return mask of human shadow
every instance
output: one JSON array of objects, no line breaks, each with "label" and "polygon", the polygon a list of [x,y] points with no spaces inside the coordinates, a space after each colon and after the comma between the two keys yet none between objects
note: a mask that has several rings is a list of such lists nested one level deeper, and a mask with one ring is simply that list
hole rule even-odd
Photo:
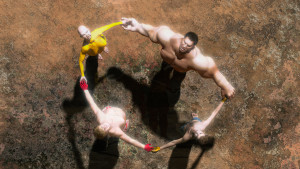
[{"label": "human shadow", "polygon": [[153,132],[162,137],[167,139],[172,138],[178,136],[177,130],[175,130],[178,122],[178,115],[174,107],[178,101],[180,96],[180,87],[182,82],[185,77],[185,73],[180,73],[174,70],[170,65],[165,62],[162,62],[160,71],[156,73],[152,80],[150,86],[143,84],[139,83],[137,80],[126,74],[120,69],[116,67],[112,67],[108,70],[106,75],[108,79],[114,79],[117,81],[122,83],[126,89],[132,92],[132,100],[135,106],[137,106],[141,113],[141,117],[144,124],[150,128]]},{"label": "human shadow", "polygon": [[195,169],[200,167],[197,167],[204,153],[213,148],[214,144],[214,140],[209,144],[203,145],[199,144],[196,140],[189,140],[188,142],[176,145],[176,146],[173,150],[168,163],[168,168],[171,169],[186,169],[188,165],[189,155],[193,146],[195,146],[202,149],[201,153],[197,156],[191,167],[191,169]]},{"label": "human shadow", "polygon": [[93,145],[89,156],[89,164],[88,168],[91,169],[97,169],[101,168],[106,169],[112,169],[117,163],[119,157],[119,153],[118,148],[119,138],[118,138],[111,137],[100,140],[96,140]]}]

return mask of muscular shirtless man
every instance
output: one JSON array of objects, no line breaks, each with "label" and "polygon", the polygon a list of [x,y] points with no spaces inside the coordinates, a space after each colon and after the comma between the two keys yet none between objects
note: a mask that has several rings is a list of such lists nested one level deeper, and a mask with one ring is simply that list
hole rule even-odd
[{"label": "muscular shirtless man", "polygon": [[125,132],[127,130],[129,121],[127,119],[126,121],[126,116],[125,112],[121,109],[120,108],[107,106],[101,111],[94,101],[88,90],[88,86],[86,82],[87,81],[82,80],[80,83],[81,88],[84,90],[84,95],[85,93],[86,98],[95,114],[99,123],[99,125],[95,128],[94,133],[94,134],[98,139],[102,139],[106,137],[107,136],[116,137],[121,139],[128,143],[140,148],[142,148],[147,151],[150,151],[154,148],[150,146],[152,144],[147,144],[145,145],[134,139],[128,136]]},{"label": "muscular shirtless man", "polygon": [[202,77],[207,78],[212,78],[215,82],[221,89],[222,98],[226,97],[230,98],[234,97],[235,91],[234,87],[231,85],[218,69],[214,61],[211,57],[205,56],[200,51],[196,46],[198,39],[197,35],[193,32],[189,32],[183,36],[181,34],[173,32],[169,27],[165,26],[161,26],[155,27],[147,24],[143,24],[138,22],[133,18],[122,18],[123,25],[121,26],[126,30],[140,33],[140,34],[150,38],[151,42],[158,43],[162,46],[161,55],[162,59],[174,68],[178,72],[186,72],[190,70],[194,70],[198,72]]}]

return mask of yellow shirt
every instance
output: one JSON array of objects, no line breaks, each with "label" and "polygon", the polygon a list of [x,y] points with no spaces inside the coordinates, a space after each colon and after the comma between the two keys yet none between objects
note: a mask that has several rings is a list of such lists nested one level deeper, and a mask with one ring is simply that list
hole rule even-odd
[{"label": "yellow shirt", "polygon": [[83,63],[86,54],[90,56],[95,56],[102,52],[107,43],[106,40],[105,36],[102,33],[107,30],[115,26],[122,24],[122,22],[117,22],[98,28],[91,32],[91,38],[89,44],[86,45],[82,47],[79,59],[79,64],[82,78],[84,75],[84,68]]}]

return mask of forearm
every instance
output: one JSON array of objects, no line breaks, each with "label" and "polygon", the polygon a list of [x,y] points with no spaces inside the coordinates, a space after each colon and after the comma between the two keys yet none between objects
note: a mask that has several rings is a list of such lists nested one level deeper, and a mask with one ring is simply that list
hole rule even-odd
[{"label": "forearm", "polygon": [[129,141],[128,141],[124,139],[123,138],[124,141],[137,147],[140,148],[144,149],[145,145],[136,140],[131,138]]},{"label": "forearm", "polygon": [[144,24],[140,23],[137,27],[137,32],[147,37],[150,37],[150,32],[154,30],[154,27],[150,25],[146,24]]},{"label": "forearm", "polygon": [[95,102],[94,101],[94,100],[90,94],[88,90],[84,90],[85,95],[88,102],[96,115],[99,109]]},{"label": "forearm", "polygon": [[227,80],[223,74],[218,70],[214,73],[213,78],[215,82],[220,88],[225,90],[231,86],[231,85]]},{"label": "forearm", "polygon": [[83,62],[85,58],[85,53],[84,55],[81,51],[79,59],[79,64],[82,78],[84,75],[84,69]]},{"label": "forearm", "polygon": [[95,30],[91,33],[91,41],[92,41],[98,36],[109,29],[115,26],[122,24],[122,22],[117,22],[107,25],[101,27]]},{"label": "forearm", "polygon": [[221,102],[217,107],[212,113],[210,117],[206,120],[204,121],[205,127],[206,128],[208,126],[218,113],[223,105],[225,100],[222,100]]},{"label": "forearm", "polygon": [[174,140],[160,147],[160,150],[170,147],[174,146],[175,145],[183,142],[183,140],[181,137],[180,139]]}]

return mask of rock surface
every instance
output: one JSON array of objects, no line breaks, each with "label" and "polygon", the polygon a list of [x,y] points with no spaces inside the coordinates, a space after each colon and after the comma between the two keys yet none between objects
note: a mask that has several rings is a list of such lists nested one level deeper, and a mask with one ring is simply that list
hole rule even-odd
[{"label": "rock surface", "polygon": [[[151,0],[78,0],[70,1],[52,0],[6,0],[0,2],[0,21],[1,25],[0,42],[0,168],[210,168],[299,168],[300,152],[299,96],[300,12],[300,2],[295,0],[234,0],[228,1],[212,0],[165,0],[161,1]],[[97,124],[95,117],[86,103],[78,84],[80,74],[78,60],[82,41],[77,32],[77,27],[82,24],[88,26],[91,30],[113,22],[119,21],[123,17],[133,17],[141,22],[156,26],[166,25],[176,32],[184,34],[190,30],[198,33],[199,41],[198,47],[206,54],[213,58],[222,72],[237,90],[235,98],[225,104],[220,113],[206,132],[215,137],[215,144],[210,150],[189,143],[152,154],[136,148],[114,138],[100,141],[94,138],[93,129]],[[166,86],[160,85],[166,75],[161,69],[160,46],[139,34],[125,31],[120,27],[116,27],[104,33],[108,40],[109,54],[103,54],[104,60],[98,63],[97,59],[92,57],[87,59],[87,76],[89,76],[90,88],[99,107],[110,105],[117,106],[125,110],[131,125],[129,135],[144,143],[160,145],[171,139],[180,138],[177,128],[183,123],[189,120],[192,112],[198,112],[200,119],[206,119],[221,99],[219,89],[212,80],[202,78],[195,72],[189,71],[182,83],[176,84],[181,93],[179,100],[165,92]]]}]

